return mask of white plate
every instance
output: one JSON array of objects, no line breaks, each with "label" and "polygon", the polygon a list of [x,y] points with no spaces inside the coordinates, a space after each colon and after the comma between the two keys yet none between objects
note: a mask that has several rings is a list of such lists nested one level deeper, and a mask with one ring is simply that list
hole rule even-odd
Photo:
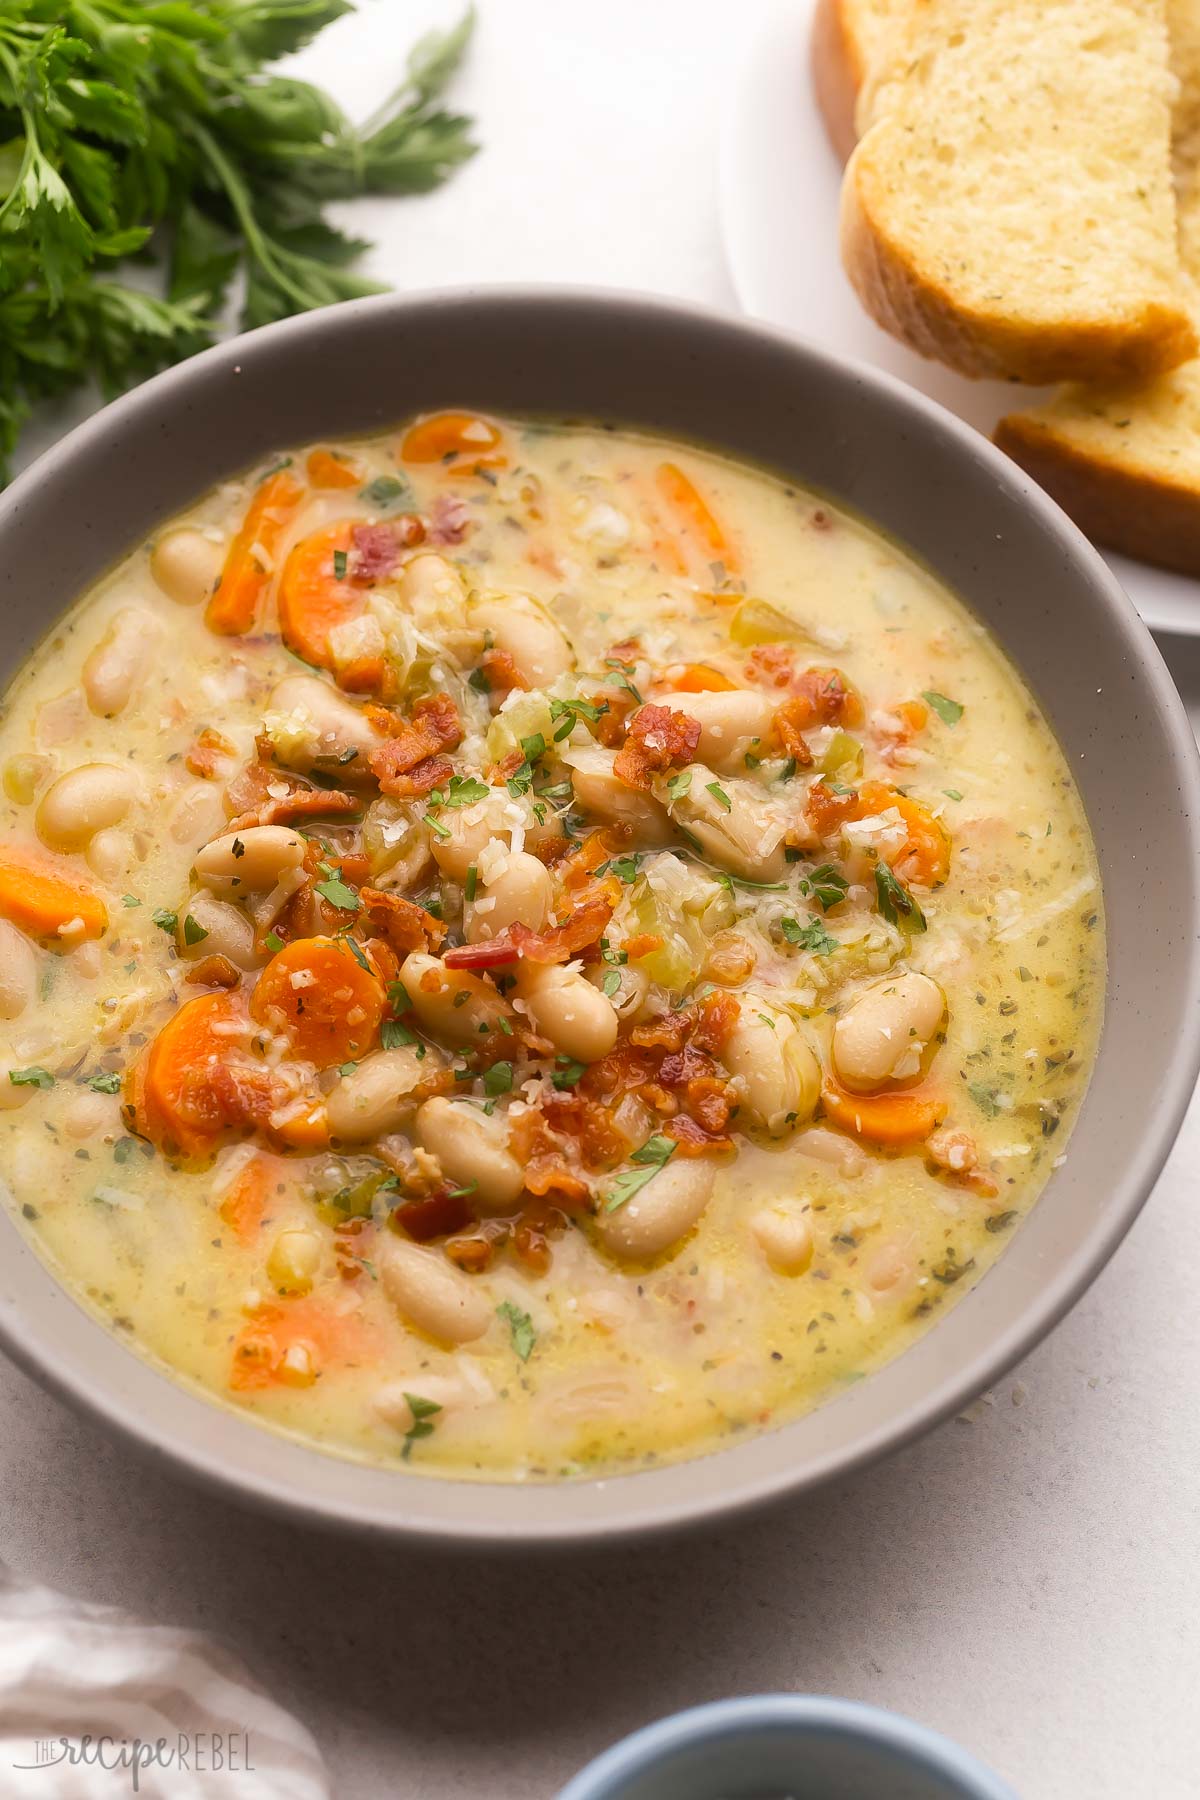
[{"label": "white plate", "polygon": [[[723,124],[720,166],[720,203],[725,246],[737,298],[747,313],[800,333],[830,350],[880,367],[910,383],[989,435],[1001,414],[1039,393],[992,382],[972,382],[917,356],[876,327],[863,311],[842,270],[836,242],[841,167],[824,131],[813,95],[809,67],[809,36],[814,0],[782,0],[752,44],[734,83]],[[1108,560],[1148,625],[1164,631],[1200,636],[1200,583],[1105,551]]]}]

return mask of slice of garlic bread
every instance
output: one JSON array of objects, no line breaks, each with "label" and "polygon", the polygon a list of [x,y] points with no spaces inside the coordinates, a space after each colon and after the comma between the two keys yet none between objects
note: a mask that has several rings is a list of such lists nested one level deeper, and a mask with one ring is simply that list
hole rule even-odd
[{"label": "slice of garlic bread", "polygon": [[830,142],[843,161],[848,159],[857,141],[856,107],[869,68],[878,58],[891,30],[907,11],[909,0],[817,0],[811,35],[811,61],[813,86]]},{"label": "slice of garlic bread", "polygon": [[1167,66],[1165,0],[913,0],[888,46],[888,67],[873,88],[870,125],[850,160],[843,185],[841,254],[859,298],[878,323],[918,351],[965,373],[1041,384],[1058,380],[1117,380],[1171,369],[1196,351],[1198,341],[1180,286],[1170,162],[1170,118],[1174,84]]},{"label": "slice of garlic bread", "polygon": [[[1071,385],[1045,406],[1006,416],[996,430],[996,442],[1036,478],[1092,538],[1137,557],[1182,572],[1200,575],[1200,360],[1193,359],[1168,373],[1147,381],[1103,387]],[[1200,284],[1200,0],[1167,0],[1172,66],[1179,84],[1174,116],[1174,156],[1180,251],[1185,273]],[[1193,313],[1200,318],[1200,298]]]}]

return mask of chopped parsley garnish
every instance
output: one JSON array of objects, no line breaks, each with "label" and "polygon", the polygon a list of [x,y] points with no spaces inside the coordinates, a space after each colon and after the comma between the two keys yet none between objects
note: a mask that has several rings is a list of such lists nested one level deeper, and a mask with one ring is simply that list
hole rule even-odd
[{"label": "chopped parsley garnish", "polygon": [[169,934],[175,934],[178,924],[178,916],[176,912],[165,908],[159,908],[152,915],[152,922],[160,929]]},{"label": "chopped parsley garnish", "polygon": [[245,853],[245,847],[243,841],[239,838],[235,836],[231,849],[231,853],[235,860],[242,858]]},{"label": "chopped parsley garnish", "polygon": [[338,910],[351,912],[358,911],[361,907],[361,902],[357,894],[339,878],[332,878],[316,884],[315,891]]},{"label": "chopped parsley garnish", "polygon": [[365,972],[373,973],[370,962],[357,942],[346,932],[339,934],[344,940],[354,959]]},{"label": "chopped parsley garnish", "polygon": [[266,945],[273,953],[277,953],[284,948],[284,940],[280,937],[278,933],[272,930],[266,934],[264,941]]},{"label": "chopped parsley garnish", "polygon": [[725,812],[732,812],[732,803],[728,795],[721,787],[717,781],[706,784],[706,791],[712,795]]},{"label": "chopped parsley garnish", "polygon": [[448,809],[458,809],[486,799],[492,791],[488,785],[475,777],[452,775],[445,795],[440,792],[431,797],[431,801]]},{"label": "chopped parsley garnish", "polygon": [[96,1092],[110,1095],[119,1092],[121,1085],[121,1075],[116,1072],[104,1072],[91,1077],[87,1084],[90,1089]]},{"label": "chopped parsley garnish", "polygon": [[339,1075],[346,1078],[355,1072],[359,1065],[357,1061],[352,1060],[346,1062],[339,1066]]},{"label": "chopped parsley garnish", "polygon": [[125,908],[136,908],[142,906],[142,901],[138,898],[129,894],[122,895],[122,903]]},{"label": "chopped parsley garnish", "polygon": [[675,1142],[661,1134],[656,1134],[630,1156],[630,1161],[639,1166],[615,1176],[604,1197],[604,1211],[609,1212],[617,1210],[637,1194],[670,1159],[677,1147]]},{"label": "chopped parsley garnish", "polygon": [[925,917],[918,903],[909,891],[896,877],[889,866],[880,859],[875,868],[875,880],[879,909],[884,918],[894,925],[900,925],[902,921],[918,932],[927,928]]},{"label": "chopped parsley garnish", "polygon": [[982,1082],[968,1083],[968,1093],[981,1112],[989,1119],[997,1118],[1002,1109],[998,1102],[996,1089]]},{"label": "chopped parsley garnish", "polygon": [[604,976],[601,984],[603,993],[610,999],[614,998],[620,990],[621,978],[617,969],[610,969]]},{"label": "chopped parsley garnish", "polygon": [[840,948],[839,941],[828,932],[821,920],[813,918],[802,925],[794,918],[788,917],[781,920],[781,930],[786,942],[813,955],[828,956]]},{"label": "chopped parsley garnish", "polygon": [[361,491],[361,498],[369,505],[376,508],[386,508],[408,493],[408,484],[395,475],[384,474],[376,477]]},{"label": "chopped parsley garnish", "polygon": [[943,790],[945,796],[956,802],[962,802],[963,795],[960,791],[952,789]]},{"label": "chopped parsley garnish", "polygon": [[497,1315],[509,1323],[512,1346],[520,1360],[527,1361],[536,1343],[537,1334],[529,1314],[521,1310],[509,1299],[496,1308]]},{"label": "chopped parsley garnish", "polygon": [[348,559],[346,550],[339,550],[333,551],[333,571],[336,579],[341,580],[346,577]]},{"label": "chopped parsley garnish", "polygon": [[452,836],[450,830],[436,819],[431,812],[426,812],[421,820],[438,836],[444,840]]},{"label": "chopped parsley garnish", "polygon": [[412,1002],[404,983],[399,980],[393,980],[387,984],[386,992],[389,1005],[395,1013],[412,1011]]},{"label": "chopped parsley garnish", "polygon": [[30,1086],[44,1090],[52,1088],[55,1084],[55,1077],[43,1067],[33,1066],[22,1069],[14,1069],[9,1071],[9,1081],[15,1087]]},{"label": "chopped parsley garnish", "polygon": [[776,883],[756,882],[724,871],[716,872],[715,880],[731,894],[735,888],[766,892],[787,892],[787,883]]},{"label": "chopped parsley garnish", "polygon": [[813,869],[808,876],[801,878],[799,885],[801,893],[816,899],[823,911],[827,911],[844,900],[849,886],[848,880],[831,865],[825,864]]},{"label": "chopped parsley garnish", "polygon": [[964,709],[963,705],[935,691],[926,690],[922,692],[922,697],[946,725],[952,727],[956,725],[963,715]]},{"label": "chopped parsley garnish", "polygon": [[467,903],[472,903],[476,896],[478,876],[478,872],[476,864],[471,864],[467,872],[464,890],[464,896]]},{"label": "chopped parsley garnish", "polygon": [[688,793],[692,782],[693,774],[692,769],[685,769],[668,778],[667,787],[667,793],[672,802],[677,801]]},{"label": "chopped parsley garnish", "polygon": [[205,928],[189,913],[185,917],[183,925],[183,932],[185,943],[189,946],[196,945],[208,937],[209,931]]},{"label": "chopped parsley garnish", "polygon": [[558,744],[566,739],[580,720],[596,723],[602,715],[610,710],[607,702],[596,704],[577,698],[567,700],[551,697],[549,703],[551,720],[559,722],[553,734],[553,741]]},{"label": "chopped parsley garnish", "polygon": [[408,1460],[414,1442],[432,1435],[434,1429],[433,1418],[443,1409],[439,1403],[405,1391],[404,1397],[410,1409],[413,1423],[405,1434],[402,1458]]},{"label": "chopped parsley garnish", "polygon": [[562,1056],[555,1058],[555,1066],[550,1077],[553,1085],[559,1092],[575,1087],[586,1072],[587,1064]]},{"label": "chopped parsley garnish", "polygon": [[543,733],[537,733],[520,740],[520,744],[526,758],[531,764],[537,761],[546,751],[546,742]]},{"label": "chopped parsley garnish", "polygon": [[492,1097],[498,1096],[511,1091],[514,1079],[514,1067],[510,1061],[498,1061],[483,1073],[483,1085],[485,1093]]},{"label": "chopped parsley garnish", "polygon": [[425,1047],[421,1045],[413,1032],[399,1020],[385,1019],[381,1025],[381,1042],[384,1049],[388,1050],[404,1047],[415,1048],[418,1059],[424,1059]]}]

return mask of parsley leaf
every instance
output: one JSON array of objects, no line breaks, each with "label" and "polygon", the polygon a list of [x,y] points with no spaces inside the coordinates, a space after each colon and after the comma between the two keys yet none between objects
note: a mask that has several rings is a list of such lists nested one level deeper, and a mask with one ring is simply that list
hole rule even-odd
[{"label": "parsley leaf", "polygon": [[315,884],[315,891],[319,894],[338,910],[353,912],[360,910],[361,902],[356,892],[338,878],[332,878]]},{"label": "parsley leaf", "polygon": [[922,692],[922,697],[946,725],[952,727],[956,725],[963,715],[964,709],[963,705],[935,691],[926,690]]},{"label": "parsley leaf", "polygon": [[509,1092],[513,1088],[514,1072],[513,1064],[508,1061],[500,1061],[495,1063],[484,1072],[483,1085],[485,1093],[493,1097]]},{"label": "parsley leaf", "polygon": [[193,946],[203,941],[209,935],[209,931],[200,925],[198,921],[189,913],[184,917],[183,930],[185,943],[189,946]]},{"label": "parsley leaf", "polygon": [[405,1434],[402,1458],[408,1460],[414,1442],[432,1435],[434,1428],[433,1419],[442,1409],[441,1404],[405,1391],[404,1396],[412,1416],[412,1424]]},{"label": "parsley leaf", "polygon": [[51,1089],[55,1084],[55,1077],[43,1067],[33,1066],[27,1068],[9,1070],[9,1080],[12,1085],[17,1087],[32,1086],[42,1090]]},{"label": "parsley leaf", "polygon": [[692,782],[693,773],[692,769],[684,769],[669,778],[666,785],[669,798],[671,802],[677,801],[688,793]]},{"label": "parsley leaf", "polygon": [[732,803],[728,795],[720,786],[717,781],[706,784],[706,791],[712,795],[725,812],[732,812]]},{"label": "parsley leaf", "polygon": [[660,1134],[655,1134],[630,1156],[630,1161],[638,1167],[617,1175],[610,1185],[604,1197],[604,1212],[614,1212],[637,1194],[670,1159],[677,1147],[675,1141]]},{"label": "parsley leaf", "polygon": [[898,926],[902,921],[916,931],[923,931],[927,928],[925,917],[918,903],[909,891],[895,876],[888,864],[881,860],[876,864],[875,879],[879,911],[887,921]]},{"label": "parsley leaf", "polygon": [[586,1072],[587,1064],[562,1056],[555,1058],[555,1066],[550,1077],[553,1085],[558,1091],[564,1091],[576,1086]]},{"label": "parsley leaf", "polygon": [[824,911],[828,911],[835,905],[844,900],[849,886],[848,880],[831,865],[826,864],[813,869],[808,876],[801,878],[799,885],[802,894],[815,898]]},{"label": "parsley leaf", "polygon": [[840,948],[839,940],[829,934],[821,920],[813,918],[802,925],[794,918],[786,917],[780,921],[780,928],[785,939],[789,944],[802,949],[813,955],[828,956]]},{"label": "parsley leaf", "polygon": [[529,1314],[520,1310],[513,1301],[507,1300],[496,1308],[497,1315],[509,1323],[512,1347],[522,1362],[527,1361],[536,1343],[537,1334]]},{"label": "parsley leaf", "polygon": [[96,1092],[106,1094],[115,1094],[119,1092],[121,1087],[121,1075],[116,1072],[104,1072],[91,1077],[87,1084],[90,1089]]},{"label": "parsley leaf", "polygon": [[174,934],[178,926],[178,916],[176,912],[165,908],[159,908],[152,915],[152,922],[160,929],[169,934]]}]

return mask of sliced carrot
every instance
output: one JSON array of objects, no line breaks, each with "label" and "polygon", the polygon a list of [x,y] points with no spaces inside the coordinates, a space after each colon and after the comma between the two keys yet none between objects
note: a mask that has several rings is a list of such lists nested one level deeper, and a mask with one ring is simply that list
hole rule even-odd
[{"label": "sliced carrot", "polygon": [[367,954],[344,937],[321,936],[296,940],[275,955],[263,971],[251,999],[251,1014],[257,1022],[288,1035],[295,1054],[321,1069],[365,1055],[377,1038],[385,1006],[385,988]]},{"label": "sliced carrot", "polygon": [[706,554],[724,564],[728,571],[737,568],[736,555],[719,522],[690,478],[674,463],[667,462],[660,465],[656,473],[656,483],[659,493],[693,530]]},{"label": "sliced carrot", "polygon": [[946,1115],[947,1105],[944,1100],[914,1091],[865,1096],[853,1095],[827,1084],[822,1093],[822,1101],[826,1117],[839,1128],[878,1145],[896,1147],[916,1145],[926,1140]]},{"label": "sliced carrot", "polygon": [[9,842],[0,844],[0,915],[31,935],[63,944],[71,939],[71,928],[78,920],[77,935],[89,938],[99,937],[107,927],[107,911],[102,901],[89,885],[81,881],[69,863],[32,846]]},{"label": "sliced carrot", "polygon": [[481,416],[463,412],[448,411],[424,417],[409,428],[401,444],[400,455],[403,461],[415,463],[434,463],[453,456],[468,456],[488,466],[501,466],[505,459],[496,455],[503,443],[503,432],[494,422]]},{"label": "sliced carrot", "polygon": [[895,711],[910,734],[916,735],[923,730],[928,722],[929,714],[928,709],[923,702],[915,700],[907,700],[896,706]]},{"label": "sliced carrot", "polygon": [[362,486],[366,472],[356,460],[347,455],[318,448],[311,452],[306,462],[306,473],[310,486],[319,489],[342,489]]},{"label": "sliced carrot", "polygon": [[878,781],[867,781],[859,788],[858,817],[867,817],[894,808],[899,811],[907,828],[907,841],[893,863],[893,870],[900,879],[931,888],[943,884],[949,872],[950,842],[947,834],[930,810],[921,803]]},{"label": "sliced carrot", "polygon": [[245,1019],[244,1006],[236,994],[218,992],[199,996],[180,1007],[156,1037],[126,1083],[126,1110],[136,1131],[167,1152],[194,1159],[211,1151],[229,1128],[249,1124],[259,1104],[269,1106],[266,1081],[260,1090],[231,1066],[237,1052],[237,1025]]},{"label": "sliced carrot", "polygon": [[656,509],[647,501],[642,508],[644,518],[650,533],[650,550],[655,563],[666,572],[682,578],[688,575],[688,563],[679,546],[664,527]]},{"label": "sliced carrot", "polygon": [[238,1173],[221,1203],[218,1214],[240,1245],[247,1246],[252,1244],[267,1214],[281,1180],[281,1164],[277,1159],[257,1153]]},{"label": "sliced carrot", "polygon": [[330,1130],[324,1101],[318,1100],[308,1105],[305,1110],[285,1118],[271,1129],[271,1135],[280,1142],[290,1148],[298,1151],[309,1152],[327,1148],[330,1137]]},{"label": "sliced carrot", "polygon": [[668,666],[654,684],[659,688],[671,691],[689,693],[728,691],[734,690],[738,685],[721,672],[709,665],[697,663],[677,663]]},{"label": "sliced carrot", "polygon": [[304,537],[291,549],[281,572],[277,599],[280,628],[286,646],[306,661],[323,668],[333,668],[330,632],[360,616],[366,605],[365,587],[337,574],[335,558],[346,558],[352,548],[354,520],[340,520]]},{"label": "sliced carrot", "polygon": [[222,635],[243,635],[255,629],[270,580],[278,546],[307,492],[302,483],[285,468],[263,480],[254,495],[241,526],[231,544],[219,582],[206,610],[206,622],[210,630]]},{"label": "sliced carrot", "polygon": [[[260,1305],[235,1339],[228,1385],[237,1392],[262,1391],[279,1385],[307,1385],[320,1374],[338,1367],[361,1366],[377,1359],[384,1345],[381,1332],[352,1312],[338,1312],[316,1295]],[[286,1360],[288,1351],[301,1348],[307,1352],[307,1366]]]}]

